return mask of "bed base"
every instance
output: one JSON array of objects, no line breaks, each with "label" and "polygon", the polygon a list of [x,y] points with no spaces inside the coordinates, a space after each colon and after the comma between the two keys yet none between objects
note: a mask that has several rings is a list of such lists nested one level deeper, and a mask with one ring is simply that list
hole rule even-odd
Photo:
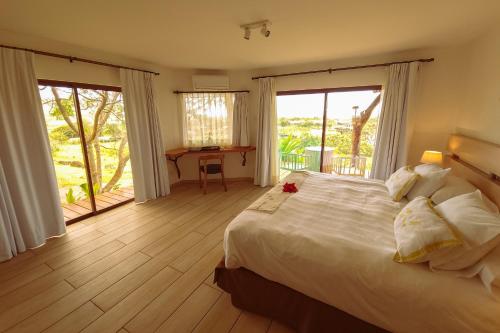
[{"label": "bed base", "polygon": [[301,333],[336,333],[363,333],[388,332],[380,328],[348,314],[334,307],[314,299],[281,284],[268,280],[245,268],[231,269],[226,269],[223,259],[215,269],[214,282],[222,289],[231,295],[232,304],[238,308],[263,315],[276,320]]}]

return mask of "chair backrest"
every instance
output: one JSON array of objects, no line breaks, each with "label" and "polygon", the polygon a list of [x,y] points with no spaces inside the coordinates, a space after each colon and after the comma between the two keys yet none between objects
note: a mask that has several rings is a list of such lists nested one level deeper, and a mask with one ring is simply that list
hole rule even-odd
[{"label": "chair backrest", "polygon": [[203,155],[198,157],[199,164],[200,166],[202,161],[203,163],[203,165],[207,165],[207,162],[211,160],[219,160],[222,168],[224,164],[224,154],[210,154],[208,155]]}]

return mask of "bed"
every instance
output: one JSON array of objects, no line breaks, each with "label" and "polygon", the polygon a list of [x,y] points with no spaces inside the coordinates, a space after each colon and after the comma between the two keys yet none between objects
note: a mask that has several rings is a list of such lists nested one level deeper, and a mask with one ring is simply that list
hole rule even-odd
[{"label": "bed", "polygon": [[[272,214],[254,210],[245,210],[230,223],[224,235],[225,261],[216,274],[216,280],[222,288],[229,292],[237,292],[237,281],[247,281],[248,294],[255,298],[259,285],[266,291],[258,297],[263,307],[266,303],[276,301],[276,295],[267,298],[275,292],[285,298],[285,289],[302,295],[306,303],[315,300],[325,306],[326,316],[338,316],[337,322],[340,326],[351,327],[350,331],[364,332],[384,330],[398,332],[498,332],[500,328],[500,303],[491,298],[477,279],[461,279],[449,275],[431,272],[425,264],[400,264],[393,261],[394,249],[393,220],[403,205],[391,201],[383,182],[315,173],[305,173],[299,192],[292,195]],[[251,310],[272,316],[303,332],[334,331],[335,326],[324,325],[320,327],[311,326],[296,317],[301,311],[296,311],[291,319],[279,311],[275,313],[250,305]],[[238,305],[245,303],[240,291]],[[298,302],[296,294],[293,298],[288,294],[289,299]],[[353,321],[352,317],[359,318],[361,322]],[[347,332],[345,328],[337,331]],[[322,316],[316,320],[325,320]]]}]

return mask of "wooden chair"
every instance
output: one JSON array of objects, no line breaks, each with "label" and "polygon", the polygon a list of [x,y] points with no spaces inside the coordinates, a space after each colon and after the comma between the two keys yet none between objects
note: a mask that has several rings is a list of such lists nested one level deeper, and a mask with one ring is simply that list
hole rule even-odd
[{"label": "wooden chair", "polygon": [[[207,178],[208,174],[216,174],[221,173],[222,183],[224,189],[227,193],[227,187],[224,176],[224,154],[214,154],[210,155],[203,155],[198,158],[199,166],[198,170],[199,172],[199,179],[200,189],[203,185],[203,193],[206,194],[207,192]],[[210,160],[218,160],[221,162],[214,164],[206,164]],[[204,176],[203,184],[202,183],[202,172]]]}]

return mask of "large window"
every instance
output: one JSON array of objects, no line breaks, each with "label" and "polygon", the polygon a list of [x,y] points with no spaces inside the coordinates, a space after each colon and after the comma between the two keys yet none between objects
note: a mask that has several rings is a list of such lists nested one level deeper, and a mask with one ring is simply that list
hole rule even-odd
[{"label": "large window", "polygon": [[197,147],[213,145],[226,146],[230,146],[232,142],[233,107],[234,99],[234,93],[185,93],[180,94],[183,119],[183,143],[185,147]]},{"label": "large window", "polygon": [[361,87],[279,92],[277,98],[279,145],[280,157],[280,174],[281,178],[294,170],[308,170],[345,175],[368,177],[370,172],[381,105],[380,97],[381,86]]},{"label": "large window", "polygon": [[40,81],[40,92],[45,117],[64,216],[67,221],[74,221],[129,201],[133,198],[133,187],[123,106],[122,95],[119,88],[91,86],[75,83]]}]

